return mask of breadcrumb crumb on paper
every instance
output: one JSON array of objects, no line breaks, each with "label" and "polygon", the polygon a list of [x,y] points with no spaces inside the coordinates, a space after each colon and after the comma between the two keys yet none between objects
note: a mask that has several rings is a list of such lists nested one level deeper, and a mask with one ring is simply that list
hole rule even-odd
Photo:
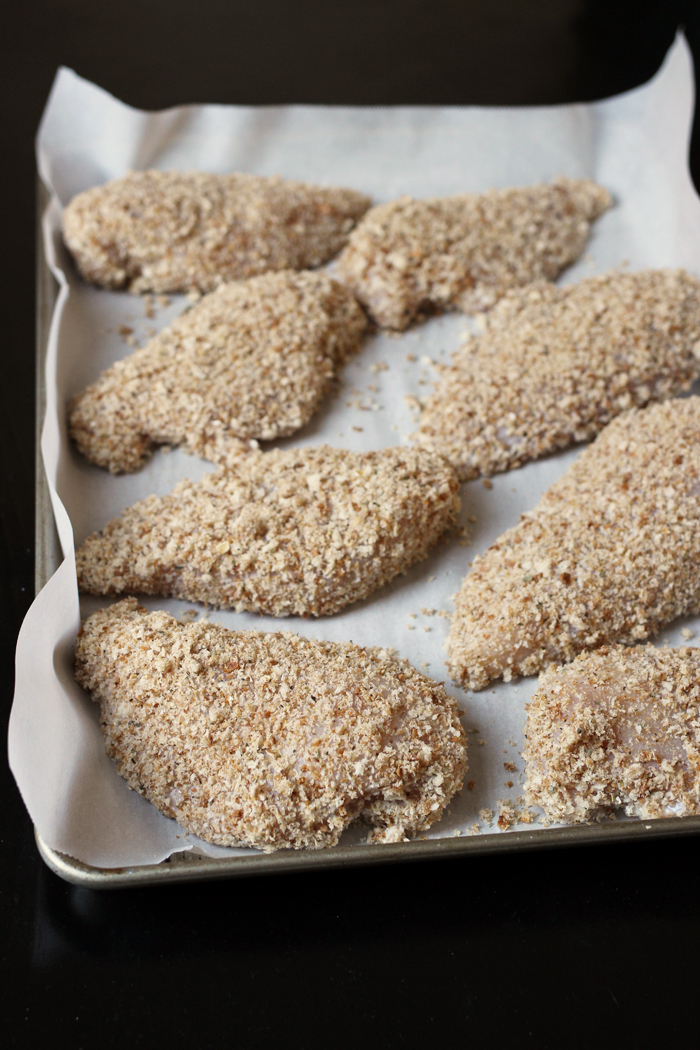
[{"label": "breadcrumb crumb on paper", "polygon": [[458,594],[447,644],[450,674],[471,689],[481,689],[495,678],[534,674],[549,664],[568,662],[580,652],[617,641],[631,644],[647,638],[676,617],[700,611],[700,397],[689,397],[633,410],[613,420],[542,498],[536,509],[521,516],[520,523],[503,534],[482,556],[477,557]]},{"label": "breadcrumb crumb on paper", "polygon": [[116,474],[140,469],[157,445],[182,445],[191,453],[216,462],[227,462],[241,454],[241,440],[269,440],[292,434],[307,423],[327,393],[337,366],[358,348],[366,323],[365,315],[349,291],[323,273],[285,271],[226,284],[184,312],[138,352],[112,365],[96,382],[74,398],[69,413],[70,435],[84,457]]},{"label": "breadcrumb crumb on paper", "polygon": [[469,340],[454,356],[451,366],[443,368],[435,391],[425,404],[415,439],[422,445],[447,456],[463,481],[508,470],[574,443],[591,440],[613,417],[632,407],[666,399],[688,389],[700,371],[700,281],[683,270],[648,270],[635,273],[612,272],[560,288],[542,281],[507,293],[491,313],[483,336]]},{"label": "breadcrumb crumb on paper", "polygon": [[248,174],[213,175],[204,173],[150,170],[135,172],[76,195],[63,213],[63,236],[82,276],[94,284],[113,289],[126,287],[133,292],[163,292],[212,291],[223,283],[271,271],[312,268],[327,262],[346,244],[349,232],[370,205],[369,198],[351,189],[323,187],[271,177]]},{"label": "breadcrumb crumb on paper", "polygon": [[537,690],[527,708],[524,756],[526,764],[525,796],[529,804],[541,807],[550,819],[559,822],[588,822],[621,807],[627,815],[647,818],[700,814],[700,648],[661,649],[647,645],[630,648],[615,645],[579,655],[570,665],[548,669],[540,677]]},{"label": "breadcrumb crumb on paper", "polygon": [[519,822],[520,818],[520,814],[514,803],[510,800],[500,798],[497,802],[498,810],[497,826],[502,832],[508,829]]},{"label": "breadcrumb crumb on paper", "polygon": [[613,204],[609,192],[588,179],[558,179],[548,184],[421,200],[405,197],[370,209],[354,230],[338,262],[338,271],[381,327],[404,330],[425,306],[471,313],[491,307],[508,289],[543,278],[551,281],[582,254],[593,221]]},{"label": "breadcrumb crumb on paper", "polygon": [[99,704],[107,751],[128,784],[184,828],[210,844],[254,846],[266,852],[286,848],[322,848],[336,844],[343,830],[357,819],[373,827],[370,842],[400,842],[434,824],[461,786],[466,768],[466,741],[454,703],[441,686],[420,674],[406,661],[394,660],[383,650],[305,639],[291,633],[232,632],[212,623],[182,624],[164,612],[147,613],[131,598],[93,614],[83,625],[76,646],[76,678]]},{"label": "breadcrumb crumb on paper", "polygon": [[182,480],[168,497],[152,496],[132,506],[81,545],[76,554],[79,587],[91,594],[141,593],[166,595],[216,606],[278,615],[328,616],[367,596],[425,556],[459,511],[458,481],[446,461],[423,450],[396,447],[366,454],[325,447],[250,452],[229,469],[220,468],[197,482]]}]

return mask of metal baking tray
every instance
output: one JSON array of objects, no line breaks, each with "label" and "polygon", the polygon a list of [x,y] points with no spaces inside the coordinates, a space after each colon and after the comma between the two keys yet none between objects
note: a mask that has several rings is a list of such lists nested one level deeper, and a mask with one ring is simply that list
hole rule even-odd
[{"label": "metal baking tray", "polygon": [[[256,875],[435,859],[467,855],[516,852],[521,850],[645,839],[671,838],[700,832],[700,816],[650,820],[612,820],[588,826],[553,826],[534,830],[497,832],[465,837],[451,837],[385,845],[342,845],[318,851],[281,851],[270,855],[251,850],[250,855],[215,859],[185,852],[175,854],[161,863],[110,869],[89,866],[48,846],[35,830],[36,841],[41,856],[50,869],[68,882],[95,889],[102,889]],[[39,592],[58,567],[62,558],[40,451],[40,438],[46,404],[45,361],[51,319],[57,296],[57,284],[47,265],[42,235],[42,217],[48,202],[48,193],[39,178],[37,194],[37,312],[36,468],[35,593]]]}]

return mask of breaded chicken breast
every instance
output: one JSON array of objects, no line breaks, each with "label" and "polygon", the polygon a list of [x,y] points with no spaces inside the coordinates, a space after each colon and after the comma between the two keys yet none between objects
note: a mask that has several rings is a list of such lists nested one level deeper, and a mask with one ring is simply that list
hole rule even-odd
[{"label": "breaded chicken breast", "polygon": [[541,806],[550,818],[563,822],[592,821],[611,808],[622,807],[627,814],[646,818],[700,814],[700,648],[658,649],[650,645],[631,648],[614,646],[579,655],[570,666],[550,668],[541,676],[537,691],[527,709],[524,756],[526,763],[525,797],[528,804]]},{"label": "breaded chicken breast", "polygon": [[396,447],[366,454],[325,447],[255,452],[242,456],[232,470],[220,469],[195,483],[185,479],[167,497],[152,496],[127,509],[98,533],[88,538],[76,552],[79,588],[92,594],[141,593],[168,595],[217,606],[277,615],[329,615],[365,597],[424,557],[456,516],[459,508],[458,480],[447,462],[427,451]]},{"label": "breaded chicken breast", "polygon": [[422,309],[454,309],[469,313],[490,308],[509,289],[543,278],[551,281],[580,256],[588,238],[591,223],[613,204],[609,192],[588,179],[560,178],[549,184],[419,200],[406,197],[372,208],[354,230],[338,262],[338,271],[380,326],[400,330],[406,328]]},{"label": "breaded chicken breast", "polygon": [[679,615],[700,612],[700,397],[689,397],[630,411],[612,421],[543,497],[538,505],[475,560],[459,591],[447,645],[450,671],[456,680],[475,690],[492,680],[536,673],[549,664],[570,662],[579,652],[616,641],[630,643],[646,639]]},{"label": "breaded chicken breast", "polygon": [[164,612],[146,613],[132,598],[89,616],[78,637],[75,658],[76,679],[99,704],[108,753],[130,786],[200,839],[223,846],[253,846],[268,852],[283,848],[320,848],[335,845],[344,829],[357,819],[372,825],[374,842],[397,842],[434,824],[462,783],[466,765],[466,742],[455,703],[440,686],[381,649],[309,640],[290,633],[233,632],[206,621],[185,625]]},{"label": "breaded chicken breast", "polygon": [[63,211],[63,237],[83,278],[105,288],[161,292],[212,291],[221,284],[269,271],[312,268],[329,260],[345,245],[350,230],[372,202],[366,196],[350,189],[323,187],[271,177],[237,173],[222,175],[152,170],[134,172],[76,195]]},{"label": "breaded chicken breast", "polygon": [[71,436],[88,460],[117,474],[140,468],[158,444],[183,445],[189,452],[221,464],[240,454],[241,440],[258,439],[269,440],[291,434],[306,424],[327,392],[337,365],[358,346],[367,319],[351,292],[323,273],[284,271],[227,284],[201,299],[146,345],[104,372],[100,378],[72,401],[69,423]]},{"label": "breaded chicken breast", "polygon": [[490,314],[482,337],[470,340],[455,354],[451,366],[442,368],[436,390],[426,403],[415,440],[447,457],[463,481],[508,470],[574,443],[592,439],[613,417],[630,408],[666,399],[688,389],[700,370],[700,281],[682,270],[649,270],[638,273],[613,272],[561,288],[543,281],[507,293]]}]

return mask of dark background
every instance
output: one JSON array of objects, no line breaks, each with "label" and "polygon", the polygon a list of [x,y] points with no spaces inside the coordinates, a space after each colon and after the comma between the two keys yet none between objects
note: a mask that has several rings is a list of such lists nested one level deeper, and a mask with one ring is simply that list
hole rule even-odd
[{"label": "dark background", "polygon": [[[700,924],[700,842],[697,838],[418,864],[98,894],[66,885],[45,869],[34,847],[32,827],[4,762],[0,811],[0,928],[3,932],[0,1028],[10,1047],[36,1047],[49,1041],[76,1048],[191,1044],[197,1047],[419,1046],[646,1047],[697,1046]],[[700,6],[694,3],[599,0],[243,0],[27,0],[1,25],[0,54],[2,72],[2,324],[0,539],[2,711],[10,714],[15,637],[33,592],[34,413],[34,135],[56,68],[64,63],[134,106],[153,109],[187,102],[536,104],[595,99],[639,85],[655,72],[681,23],[699,62]],[[690,169],[700,187],[700,127],[694,128]]]}]

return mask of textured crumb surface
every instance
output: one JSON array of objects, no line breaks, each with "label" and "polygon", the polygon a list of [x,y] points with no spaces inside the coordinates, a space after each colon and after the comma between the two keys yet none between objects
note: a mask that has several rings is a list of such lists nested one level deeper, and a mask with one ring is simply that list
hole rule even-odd
[{"label": "textured crumb surface", "polygon": [[291,633],[234,632],[204,621],[186,625],[163,612],[147,613],[131,598],[93,614],[83,625],[76,647],[76,678],[99,704],[108,753],[127,782],[165,814],[207,842],[225,846],[246,845],[269,851],[285,848],[321,848],[336,844],[343,830],[357,818],[373,826],[375,842],[398,842],[436,822],[462,783],[466,765],[466,742],[455,704],[442,687],[380,649],[304,639]]},{"label": "textured crumb surface", "polygon": [[289,435],[306,424],[327,392],[337,363],[357,348],[366,323],[365,315],[350,291],[322,273],[284,271],[230,283],[203,297],[140,350],[113,365],[93,384],[75,398],[70,409],[70,434],[81,452],[91,461],[116,473],[138,470],[157,444],[184,445],[188,451],[215,462],[226,462],[240,453],[240,440],[267,440]]},{"label": "textured crumb surface", "polygon": [[599,818],[607,810],[622,807],[627,814],[646,818],[700,814],[700,650],[695,648],[661,649],[648,645],[631,648],[612,646],[578,656],[571,665],[549,669],[541,676],[536,694],[528,706],[525,739],[526,781],[524,789],[528,804],[541,806],[552,820],[578,822]]},{"label": "textured crumb surface", "polygon": [[107,288],[160,292],[211,291],[223,283],[274,270],[299,269],[321,265],[343,248],[351,229],[370,204],[369,198],[351,189],[323,187],[271,177],[237,173],[224,175],[152,170],[132,173],[76,195],[64,210],[63,236],[84,279]]},{"label": "textured crumb surface", "polygon": [[558,179],[551,184],[419,200],[406,197],[371,208],[353,232],[338,262],[339,272],[381,327],[403,330],[420,311],[427,308],[457,309],[467,313],[490,308],[507,289],[541,279],[552,280],[581,254],[588,238],[591,223],[613,203],[609,192],[588,179]]},{"label": "textured crumb surface", "polygon": [[241,456],[233,469],[221,468],[195,483],[185,479],[166,497],[151,496],[129,508],[80,546],[76,556],[80,589],[93,594],[128,593],[161,594],[226,607],[278,615],[329,615],[366,596],[425,556],[444,530],[453,523],[459,507],[458,482],[447,462],[423,449],[391,448],[365,454],[324,447],[254,452]]},{"label": "textured crumb surface", "polygon": [[507,293],[490,314],[485,332],[477,339],[471,339],[455,354],[451,366],[442,369],[437,388],[426,404],[416,439],[420,444],[446,456],[464,480],[507,470],[576,442],[591,440],[614,416],[628,409],[670,397],[689,388],[700,367],[700,282],[682,270],[652,270],[635,273],[613,272],[561,288],[543,281]]},{"label": "textured crumb surface", "polygon": [[539,504],[474,562],[459,591],[447,646],[451,675],[470,688],[481,688],[494,678],[537,673],[548,664],[570,662],[579,652],[613,642],[631,643],[646,639],[675,617],[700,612],[700,397],[690,397],[632,410],[614,419],[542,498]]}]

